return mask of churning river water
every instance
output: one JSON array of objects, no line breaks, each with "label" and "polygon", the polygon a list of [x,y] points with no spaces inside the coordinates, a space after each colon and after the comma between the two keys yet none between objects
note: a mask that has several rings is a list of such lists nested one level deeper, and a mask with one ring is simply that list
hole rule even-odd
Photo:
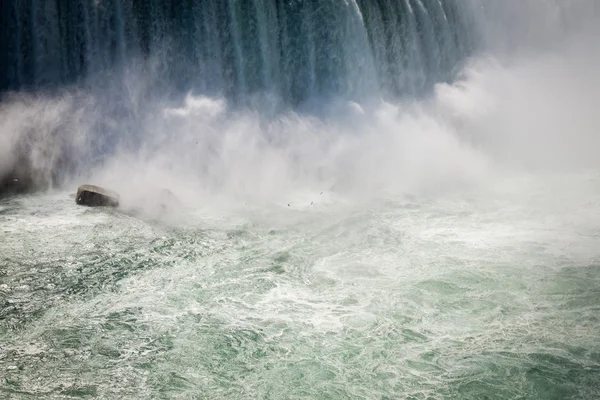
[{"label": "churning river water", "polygon": [[410,399],[594,399],[600,396],[600,177],[596,173],[560,174],[540,173],[496,180],[492,183],[430,196],[392,196],[358,200],[318,190],[290,198],[288,203],[203,203],[201,199],[182,199],[186,206],[174,215],[152,216],[125,210],[76,206],[72,190],[11,198],[0,203],[0,397],[10,399],[43,398],[95,398]]}]

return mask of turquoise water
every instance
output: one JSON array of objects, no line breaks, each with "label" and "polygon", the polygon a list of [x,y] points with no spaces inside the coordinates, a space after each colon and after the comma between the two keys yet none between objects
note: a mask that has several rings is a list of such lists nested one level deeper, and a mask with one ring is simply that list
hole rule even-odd
[{"label": "turquoise water", "polygon": [[333,193],[310,192],[285,204],[238,204],[202,205],[183,198],[188,208],[173,216],[152,217],[125,210],[95,209],[76,206],[70,190],[2,200],[0,211],[0,397],[9,399],[68,398],[294,399],[592,399],[600,397],[600,179],[594,174],[523,176],[436,196],[381,196],[361,201]]}]

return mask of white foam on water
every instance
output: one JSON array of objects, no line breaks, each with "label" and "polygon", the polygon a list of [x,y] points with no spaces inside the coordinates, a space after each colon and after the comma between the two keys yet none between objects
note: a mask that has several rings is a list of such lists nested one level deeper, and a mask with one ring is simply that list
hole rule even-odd
[{"label": "white foam on water", "polygon": [[[59,327],[80,344],[54,355],[77,368],[118,353],[111,366],[95,370],[96,378],[64,370],[54,379],[68,385],[86,381],[104,392],[110,389],[104,385],[118,375],[128,379],[114,390],[134,389],[153,393],[146,378],[163,382],[162,375],[174,371],[200,387],[218,389],[210,383],[222,364],[233,370],[252,364],[252,372],[237,376],[237,382],[256,395],[264,392],[259,383],[270,385],[275,391],[294,390],[291,365],[299,365],[307,380],[321,385],[321,373],[332,374],[331,383],[345,384],[349,393],[368,388],[364,395],[375,394],[379,373],[388,373],[381,388],[385,393],[422,391],[432,395],[451,382],[473,376],[485,381],[494,368],[502,368],[506,361],[519,374],[527,355],[542,352],[571,359],[570,347],[597,348],[594,324],[569,329],[575,318],[587,318],[586,306],[567,306],[567,301],[585,300],[584,280],[578,275],[600,258],[593,237],[583,242],[575,233],[598,235],[598,203],[597,177],[578,175],[531,175],[518,181],[512,177],[485,190],[472,188],[449,196],[410,201],[404,196],[353,203],[332,201],[318,209],[292,209],[278,204],[251,206],[250,214],[226,207],[214,212],[202,208],[184,225],[169,227],[118,212],[87,209],[83,212],[103,215],[102,225],[50,224],[57,234],[44,245],[58,250],[82,235],[110,258],[122,259],[114,272],[127,273],[111,290],[102,289],[58,302],[19,337],[29,344],[17,348],[24,359],[50,354],[47,338]],[[50,219],[78,210],[70,200],[56,203]],[[44,379],[26,384],[35,390],[51,390],[54,386]],[[105,276],[85,276],[86,268],[101,270],[109,265],[91,266],[80,269],[87,285]],[[286,378],[274,381],[266,368],[270,365]],[[33,196],[25,210],[48,199]],[[563,187],[563,194],[553,202],[544,200]],[[144,376],[135,365],[153,365]],[[556,307],[571,307],[573,314],[556,311]],[[521,354],[508,362],[501,354]],[[11,284],[9,297],[22,290]],[[519,390],[532,390],[525,381]],[[593,366],[592,360],[576,358]]]}]

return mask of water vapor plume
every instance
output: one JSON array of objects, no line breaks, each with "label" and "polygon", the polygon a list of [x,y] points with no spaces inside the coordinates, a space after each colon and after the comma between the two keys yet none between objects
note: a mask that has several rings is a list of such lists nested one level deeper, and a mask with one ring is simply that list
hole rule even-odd
[{"label": "water vapor plume", "polygon": [[[411,31],[410,43],[398,39],[400,30],[389,37],[381,29],[384,22],[376,6],[360,1],[347,22],[363,23],[370,41],[361,44],[363,52],[352,57],[373,57],[385,73],[373,71],[382,85],[392,77],[398,78],[396,89],[409,87],[400,83],[439,80],[432,93],[416,96],[408,88],[403,96],[394,97],[377,87],[364,98],[342,90],[314,91],[299,104],[268,90],[232,96],[228,91],[189,90],[185,93],[159,84],[165,67],[163,53],[131,60],[112,76],[63,89],[59,94],[7,95],[0,104],[0,175],[5,185],[18,175],[28,177],[34,187],[44,188],[67,179],[72,186],[86,179],[121,190],[134,203],[142,202],[146,192],[166,186],[187,199],[227,197],[235,200],[284,201],[297,191],[330,191],[353,197],[386,193],[433,193],[469,184],[477,184],[504,170],[557,170],[598,167],[596,154],[600,125],[596,106],[600,101],[599,11],[596,1],[488,2],[473,0],[454,9],[447,3],[431,8],[410,8],[417,14],[390,27],[416,27],[414,21],[423,21],[425,37]],[[437,34],[452,31],[466,41],[473,39],[473,28],[483,39],[478,51],[467,58],[466,47],[454,43],[451,64]],[[377,48],[393,38],[411,50],[411,68],[394,72],[384,57],[401,60],[401,47]],[[287,71],[294,84],[316,82],[308,69],[298,66]],[[314,11],[303,9],[293,16],[307,32],[326,34],[309,24]],[[412,74],[416,62],[447,69],[430,69],[427,78]],[[352,77],[350,62],[338,70],[348,75],[335,75],[336,80]],[[345,43],[344,29],[339,29],[329,43]],[[294,50],[311,57],[311,49],[294,42]],[[229,84],[238,85],[245,76],[243,67]],[[450,81],[450,66],[465,65]],[[247,49],[241,47],[240,59],[224,60],[222,65],[242,59]],[[458,10],[471,16],[458,18]]]}]

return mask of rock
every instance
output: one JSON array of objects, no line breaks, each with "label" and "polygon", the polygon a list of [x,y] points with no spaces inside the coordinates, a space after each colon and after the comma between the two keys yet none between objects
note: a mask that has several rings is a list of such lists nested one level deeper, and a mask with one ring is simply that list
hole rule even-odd
[{"label": "rock", "polygon": [[76,196],[76,203],[80,205],[84,205],[92,207],[103,206],[117,207],[119,204],[119,195],[115,192],[111,190],[92,185],[83,185],[78,188]]},{"label": "rock", "polygon": [[181,202],[174,193],[167,189],[162,189],[158,194],[158,199],[161,207],[166,208],[180,208],[183,206]]},{"label": "rock", "polygon": [[155,194],[156,206],[158,206],[156,210],[159,215],[171,214],[175,212],[181,211],[183,209],[183,205],[179,199],[168,189],[162,189]]},{"label": "rock", "polygon": [[65,139],[60,136],[60,132],[54,132],[58,136],[44,139],[36,136],[36,131],[30,134],[26,133],[16,140],[15,144],[8,148],[0,148],[0,198],[46,190],[64,183],[65,178],[73,171],[75,164],[67,155],[75,152],[67,153],[68,143],[64,143]]},{"label": "rock", "polygon": [[7,197],[13,195],[28,193],[37,190],[42,190],[47,189],[48,185],[41,171],[34,168],[29,160],[23,157],[19,157],[7,170],[1,171],[0,178],[0,197]]}]

